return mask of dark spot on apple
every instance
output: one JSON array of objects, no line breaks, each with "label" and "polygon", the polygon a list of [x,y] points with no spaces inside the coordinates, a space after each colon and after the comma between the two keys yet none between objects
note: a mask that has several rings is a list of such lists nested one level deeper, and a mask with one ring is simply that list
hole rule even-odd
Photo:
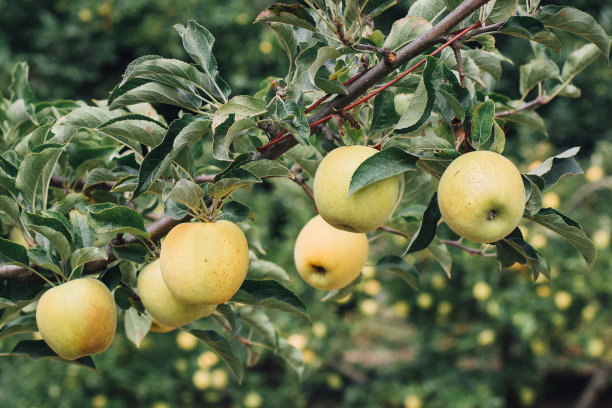
[{"label": "dark spot on apple", "polygon": [[341,229],[351,232],[357,232],[357,230],[353,227],[349,225],[345,224],[338,224],[338,228]]},{"label": "dark spot on apple", "polygon": [[317,265],[311,264],[311,266],[314,271],[314,273],[318,274],[323,275],[326,273],[326,269],[323,267],[319,265]]},{"label": "dark spot on apple", "polygon": [[460,171],[461,170],[457,170],[454,174],[455,177]]},{"label": "dark spot on apple", "polygon": [[487,220],[494,220],[496,218],[497,214],[497,210],[490,210],[487,216]]}]

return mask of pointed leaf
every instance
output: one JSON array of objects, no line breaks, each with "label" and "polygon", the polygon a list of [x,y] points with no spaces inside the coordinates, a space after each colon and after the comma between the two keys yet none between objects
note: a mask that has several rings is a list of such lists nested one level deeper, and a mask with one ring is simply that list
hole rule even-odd
[{"label": "pointed leaf", "polygon": [[545,59],[533,59],[527,64],[520,66],[520,81],[519,90],[522,96],[523,95],[533,88],[538,83],[550,78],[560,79],[560,75],[559,68],[553,61]]},{"label": "pointed leaf", "polygon": [[21,245],[6,239],[0,237],[0,267],[8,265],[28,265],[29,263],[26,249]]},{"label": "pointed leaf", "polygon": [[546,29],[542,23],[535,18],[527,16],[511,16],[506,22],[499,31],[504,34],[510,35],[530,40],[541,44],[551,49],[559,54],[561,50],[561,43],[558,37],[554,34]]},{"label": "pointed leaf", "polygon": [[407,171],[412,171],[416,170],[416,164],[418,157],[412,155],[397,147],[390,147],[374,154],[361,163],[352,176],[349,188],[348,196],[371,184],[384,179],[401,174]]},{"label": "pointed leaf", "polygon": [[424,69],[422,77],[411,101],[405,112],[402,115],[395,128],[398,132],[410,132],[419,128],[429,117],[431,113],[435,99],[434,90],[431,79],[436,66],[436,59],[432,57],[427,57],[427,62]]},{"label": "pointed leaf", "polygon": [[74,364],[91,370],[97,373],[97,369],[91,357],[87,356],[72,361],[66,360],[60,357],[42,340],[22,340],[8,353],[0,353],[0,356],[4,356],[19,355],[28,357],[36,360],[42,358],[50,358],[67,363]]},{"label": "pointed leaf", "polygon": [[541,188],[542,191],[546,191],[553,186],[561,179],[567,176],[584,173],[574,158],[580,149],[580,147],[574,147],[560,154],[546,160],[536,168],[530,171],[527,175],[535,175],[541,177],[545,184]]},{"label": "pointed leaf", "polygon": [[293,4],[289,5],[278,3],[259,13],[254,22],[255,23],[262,21],[267,22],[276,22],[283,23],[303,28],[310,31],[315,31],[316,23],[305,8],[298,4]]},{"label": "pointed leaf", "polygon": [[493,2],[489,2],[485,7],[486,12],[488,12],[487,16],[485,20],[485,24],[488,25],[496,23],[501,22],[509,18],[514,12],[518,2],[518,0],[496,0]]},{"label": "pointed leaf", "polygon": [[538,278],[540,272],[549,278],[549,267],[547,263],[535,249],[524,240],[519,228],[516,228],[513,232],[503,239],[495,243],[497,251],[497,257],[501,267],[504,268],[511,266],[517,262],[521,264],[527,263],[532,270],[534,275],[534,280]]},{"label": "pointed leaf", "polygon": [[276,348],[278,344],[278,335],[269,317],[262,309],[251,306],[241,306],[239,310],[243,322],[247,324],[256,331],[262,334],[267,343]]},{"label": "pointed leaf", "polygon": [[52,169],[59,158],[65,146],[54,144],[48,144],[46,145],[41,145],[36,152],[29,153],[20,164],[15,184],[21,191],[24,197],[24,201],[33,208],[35,208],[35,201],[38,194],[42,195],[44,201],[51,176],[51,171],[45,171],[48,166]]},{"label": "pointed leaf", "polygon": [[122,143],[127,140],[131,140],[153,147],[160,143],[166,131],[165,125],[153,119],[143,115],[135,114],[129,114],[117,117],[99,125],[97,128],[103,133],[112,137]]},{"label": "pointed leaf", "polygon": [[552,208],[543,208],[536,214],[528,218],[557,233],[570,242],[582,255],[590,268],[596,257],[596,248],[592,241],[587,236],[583,229],[577,222],[556,210]]},{"label": "pointed leaf", "polygon": [[243,378],[243,365],[239,358],[234,353],[231,348],[229,343],[225,338],[215,331],[211,330],[203,330],[193,329],[191,330],[185,330],[189,333],[193,335],[209,347],[225,361],[236,378],[239,383],[241,383]]},{"label": "pointed leaf", "polygon": [[97,247],[87,247],[81,248],[75,250],[70,257],[70,264],[73,272],[80,266],[92,261],[99,260],[104,260],[108,259],[106,252],[101,249]]},{"label": "pointed leaf", "polygon": [[28,314],[19,317],[7,323],[0,328],[0,340],[1,340],[12,335],[27,333],[32,333],[38,331],[38,329],[35,316],[32,314]]},{"label": "pointed leaf", "polygon": [[371,132],[387,131],[393,128],[400,118],[395,108],[394,97],[394,93],[390,91],[386,90],[381,92],[374,98],[372,118],[372,121],[370,129]]},{"label": "pointed leaf", "polygon": [[247,276],[248,279],[253,280],[271,280],[289,282],[290,278],[287,272],[283,268],[276,264],[272,262],[264,260],[255,259],[250,261]]},{"label": "pointed leaf", "polygon": [[388,47],[392,51],[396,50],[413,41],[427,31],[432,28],[432,24],[427,19],[413,15],[409,15],[405,17],[395,21],[392,26],[391,30],[384,43],[384,47]]},{"label": "pointed leaf", "polygon": [[493,127],[495,112],[495,103],[490,99],[487,100],[474,109],[470,135],[471,141],[473,146],[477,150],[488,141],[491,135]]},{"label": "pointed leaf", "polygon": [[310,324],[310,320],[306,306],[299,297],[276,281],[268,280],[259,281],[257,280],[245,280],[241,287],[231,300],[235,302],[264,307],[282,311],[292,314],[304,320]]},{"label": "pointed leaf", "polygon": [[390,272],[395,274],[404,280],[410,286],[415,290],[419,290],[420,284],[420,277],[414,266],[407,262],[399,256],[391,255],[387,255],[379,260],[376,265],[377,270],[381,272]]},{"label": "pointed leaf", "polygon": [[199,209],[202,205],[201,200],[205,194],[204,190],[197,184],[192,181],[186,179],[182,179],[177,182],[175,186],[164,198],[164,200],[171,199],[176,201],[185,205],[193,210]]},{"label": "pointed leaf", "polygon": [[569,54],[563,66],[561,76],[563,81],[569,81],[594,61],[601,56],[600,50],[593,44],[587,44]]},{"label": "pointed leaf", "polygon": [[435,237],[438,222],[441,218],[441,214],[438,206],[437,193],[434,193],[423,215],[421,225],[418,231],[414,235],[404,253],[404,255],[422,250],[428,247]]},{"label": "pointed leaf", "polygon": [[109,109],[113,110],[140,103],[145,102],[153,104],[163,104],[174,105],[192,111],[198,111],[202,104],[202,101],[194,95],[167,85],[155,82],[145,82],[141,79],[135,79],[126,83],[123,87],[115,89],[109,100]]},{"label": "pointed leaf", "polygon": [[408,12],[408,16],[418,16],[423,18],[429,21],[433,20],[446,6],[444,0],[418,0],[413,3]]},{"label": "pointed leaf", "polygon": [[146,231],[142,214],[128,207],[116,205],[108,203],[96,204],[88,206],[87,217],[90,225],[99,233],[124,233],[133,234],[147,238],[151,235]]},{"label": "pointed leaf", "polygon": [[40,248],[32,248],[27,250],[28,256],[30,260],[33,264],[37,265],[41,268],[49,270],[58,275],[63,276],[60,266],[59,261],[51,254],[45,250]]},{"label": "pointed leaf", "polygon": [[135,308],[129,308],[125,313],[124,323],[126,336],[138,349],[142,341],[150,329],[152,318],[148,313],[139,313]]},{"label": "pointed leaf", "polygon": [[29,228],[39,233],[49,240],[58,251],[62,260],[63,261],[67,261],[72,251],[73,237],[71,226],[69,227],[57,217],[35,214],[24,211],[21,216],[24,224]]},{"label": "pointed leaf", "polygon": [[215,113],[212,120],[212,124],[213,130],[222,123],[233,113],[237,119],[256,116],[265,114],[267,111],[265,101],[260,99],[245,95],[239,95],[234,97],[218,109]]},{"label": "pointed leaf", "polygon": [[586,39],[596,45],[607,58],[609,56],[610,46],[610,41],[606,32],[591,15],[573,7],[565,7],[548,5],[541,8],[538,14],[536,14],[536,18],[544,24],[544,26],[570,32]]}]

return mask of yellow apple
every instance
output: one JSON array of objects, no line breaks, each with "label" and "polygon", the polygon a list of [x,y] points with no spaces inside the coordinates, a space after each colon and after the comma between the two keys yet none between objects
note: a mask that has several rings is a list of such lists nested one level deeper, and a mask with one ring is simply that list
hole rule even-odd
[{"label": "yellow apple", "polygon": [[330,152],[321,162],[315,174],[313,190],[316,207],[322,218],[335,228],[341,229],[352,232],[369,232],[374,230],[384,223],[393,211],[399,191],[398,176],[389,177],[369,185],[348,196],[350,182],[355,171],[363,161],[375,154],[377,150],[371,147],[354,145],[339,147]]},{"label": "yellow apple", "polygon": [[186,304],[179,301],[168,289],[162,277],[159,259],[144,267],[138,277],[138,292],[141,300],[146,309],[155,320],[162,325],[175,328],[186,324],[203,317],[210,315],[215,309],[217,305]]},{"label": "yellow apple", "polygon": [[27,249],[29,248],[29,245],[21,231],[18,228],[14,227],[12,229],[11,227],[9,234],[8,239],[14,242],[23,246]]},{"label": "yellow apple", "polygon": [[329,225],[319,216],[314,216],[302,229],[297,238],[294,249],[294,259],[297,270],[300,275],[307,283],[316,288],[326,290],[338,289],[344,287],[358,277],[368,258],[369,245],[366,234],[349,232],[337,229]]},{"label": "yellow apple", "polygon": [[112,342],[115,334],[117,319],[117,312],[113,297],[107,287],[97,279],[87,278],[79,278],[54,287],[45,292],[39,300],[36,311],[36,320],[40,334],[49,347],[64,359],[72,360],[85,356],[99,353],[107,349]]},{"label": "yellow apple", "polygon": [[162,276],[169,290],[179,301],[184,303],[216,305],[227,301],[237,292],[245,278],[248,269],[249,261],[248,243],[244,234],[238,226],[230,221],[223,220],[216,222],[199,222],[179,224],[171,230],[162,243],[160,255],[160,263]]},{"label": "yellow apple", "polygon": [[159,333],[167,333],[172,331],[176,329],[176,327],[174,327],[166,326],[160,323],[154,318],[152,318],[151,325],[149,330],[150,332]]},{"label": "yellow apple", "polygon": [[475,242],[486,243],[491,243],[502,239],[515,229],[519,223],[523,214],[526,200],[524,186],[520,172],[512,162],[498,153],[487,151],[474,151],[462,155],[453,161],[444,172],[440,180],[438,188],[438,202],[442,217],[450,229],[462,237]]}]

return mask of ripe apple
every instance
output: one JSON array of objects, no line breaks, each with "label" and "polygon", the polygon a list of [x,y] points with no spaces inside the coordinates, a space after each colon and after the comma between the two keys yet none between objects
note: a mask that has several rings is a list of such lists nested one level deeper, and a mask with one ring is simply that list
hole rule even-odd
[{"label": "ripe apple", "polygon": [[165,333],[170,332],[176,329],[176,327],[174,327],[166,326],[160,323],[154,318],[152,318],[151,325],[149,330],[150,332],[161,333]]},{"label": "ripe apple", "polygon": [[168,289],[162,277],[159,260],[156,260],[143,268],[138,277],[137,285],[139,295],[143,304],[148,312],[161,325],[175,328],[186,324],[203,317],[210,315],[216,307],[215,305],[186,304],[179,301]]},{"label": "ripe apple", "polygon": [[29,247],[29,245],[21,231],[16,227],[12,227],[10,230],[8,238],[10,240],[25,247],[27,250]]},{"label": "ripe apple", "polygon": [[352,232],[369,232],[374,230],[384,223],[392,213],[395,205],[399,189],[398,176],[389,177],[369,185],[348,196],[349,187],[353,174],[362,162],[377,152],[375,148],[354,145],[339,147],[330,152],[321,162],[316,172],[314,180],[314,197],[316,206],[321,217],[333,227]]},{"label": "ripe apple", "polygon": [[358,277],[368,258],[369,244],[365,233],[355,233],[337,229],[328,224],[321,216],[314,216],[302,229],[297,238],[294,249],[294,259],[297,270],[301,277],[310,285],[318,289],[328,290],[339,289],[347,285]]},{"label": "ripe apple", "polygon": [[43,294],[38,303],[36,311],[36,319],[39,331],[42,337],[52,350],[66,360],[72,360],[85,356],[99,353],[107,349],[112,342],[115,334],[117,319],[117,312],[113,297],[107,287],[97,279],[87,278],[80,278],[61,284],[50,289]]},{"label": "ripe apple", "polygon": [[223,220],[215,222],[199,222],[179,224],[171,230],[162,243],[160,255],[160,263],[162,276],[169,290],[182,303],[215,305],[227,301],[237,292],[245,278],[248,269],[249,261],[248,245],[245,235],[239,227],[230,221]]},{"label": "ripe apple", "polygon": [[462,155],[453,161],[444,172],[440,180],[438,188],[438,203],[443,219],[451,230],[462,237],[475,242],[486,243],[491,243],[502,239],[515,229],[519,223],[523,214],[526,200],[525,191],[521,175],[512,162],[498,153],[487,151],[474,151]]}]

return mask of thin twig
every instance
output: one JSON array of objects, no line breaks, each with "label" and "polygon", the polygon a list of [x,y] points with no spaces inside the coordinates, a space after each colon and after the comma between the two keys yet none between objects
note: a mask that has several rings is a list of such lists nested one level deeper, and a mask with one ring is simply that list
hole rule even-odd
[{"label": "thin twig", "polygon": [[499,118],[509,116],[522,111],[526,110],[535,109],[549,102],[550,99],[545,97],[537,97],[537,98],[518,107],[514,109],[510,110],[503,111],[496,114],[495,117]]},{"label": "thin twig", "polygon": [[609,380],[612,370],[610,367],[600,367],[595,370],[575,406],[575,408],[590,408],[594,407],[600,394],[605,390],[608,385]]},{"label": "thin twig", "polygon": [[455,42],[451,44],[451,48],[453,51],[456,60],[460,83],[463,88],[466,87],[464,67],[461,52],[462,44],[459,42]]},{"label": "thin twig", "polygon": [[[295,164],[291,167],[291,171],[294,176],[293,181],[301,187],[313,202],[313,205],[315,201],[314,198],[314,194],[312,190],[306,183],[305,179],[303,175],[303,169],[299,165]],[[315,209],[316,211],[316,204]]]},{"label": "thin twig", "polygon": [[486,250],[486,246],[479,249],[476,249],[468,247],[462,244],[461,245],[461,241],[454,241],[441,239],[440,241],[445,244],[456,247],[465,251],[472,256],[495,256],[495,254],[485,252]]}]

